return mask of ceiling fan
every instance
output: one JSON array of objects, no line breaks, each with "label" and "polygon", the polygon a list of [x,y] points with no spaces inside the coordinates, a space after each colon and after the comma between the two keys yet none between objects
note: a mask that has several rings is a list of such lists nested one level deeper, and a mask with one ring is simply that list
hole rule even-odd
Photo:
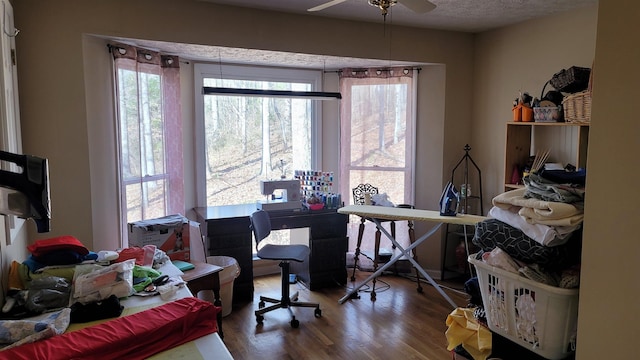
[{"label": "ceiling fan", "polygon": [[[399,3],[405,6],[416,13],[426,13],[435,9],[436,5],[427,0],[367,0],[370,5],[379,8],[385,19],[389,8]],[[333,0],[309,9],[307,11],[313,12],[322,10],[344,2],[348,0]]]}]

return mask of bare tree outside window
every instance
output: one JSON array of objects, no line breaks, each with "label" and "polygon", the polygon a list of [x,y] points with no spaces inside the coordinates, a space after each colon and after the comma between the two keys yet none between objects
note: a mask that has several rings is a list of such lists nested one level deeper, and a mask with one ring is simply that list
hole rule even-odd
[{"label": "bare tree outside window", "polygon": [[[251,203],[263,199],[259,186],[260,180],[279,179],[283,172],[281,164],[284,164],[284,175],[288,178],[292,178],[294,169],[306,169],[311,167],[311,101],[303,99],[213,95],[205,95],[204,104],[204,112],[207,206]],[[206,79],[204,86],[285,90],[302,90],[309,91],[311,85],[305,84],[253,81]]]}]

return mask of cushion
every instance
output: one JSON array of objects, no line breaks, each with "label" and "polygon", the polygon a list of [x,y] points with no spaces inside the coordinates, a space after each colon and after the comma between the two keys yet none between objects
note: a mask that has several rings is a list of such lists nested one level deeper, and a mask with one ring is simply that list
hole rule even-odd
[{"label": "cushion", "polygon": [[552,247],[542,245],[524,234],[521,230],[496,219],[487,219],[476,224],[475,234],[472,242],[484,251],[491,251],[497,247],[501,248],[505,252],[514,259],[527,263],[536,263],[551,269],[562,269],[574,265],[579,261],[581,232],[575,231],[571,238],[566,244]]},{"label": "cushion", "polygon": [[76,238],[72,236],[67,235],[46,239],[37,240],[34,244],[27,246],[28,251],[35,257],[39,257],[44,255],[49,252],[59,250],[72,250],[83,256],[88,254],[89,250]]}]

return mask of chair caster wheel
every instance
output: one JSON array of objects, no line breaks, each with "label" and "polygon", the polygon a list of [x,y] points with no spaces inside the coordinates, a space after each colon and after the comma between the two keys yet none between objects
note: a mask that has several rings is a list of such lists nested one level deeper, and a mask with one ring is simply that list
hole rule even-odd
[{"label": "chair caster wheel", "polygon": [[258,307],[259,305],[260,310],[261,309],[265,307],[265,303],[264,301],[260,301]]},{"label": "chair caster wheel", "polygon": [[376,293],[372,292],[371,295],[371,301],[375,301],[376,299]]},{"label": "chair caster wheel", "polygon": [[355,277],[353,276],[350,278],[351,282],[355,282]]},{"label": "chair caster wheel", "polygon": [[317,310],[316,308],[314,314],[316,318],[320,318],[322,315],[322,313],[321,309],[317,308]]},{"label": "chair caster wheel", "polygon": [[417,290],[418,293],[422,294],[423,292],[423,288],[422,287],[418,287]]},{"label": "chair caster wheel", "polygon": [[257,315],[256,318],[257,323],[259,324],[263,324],[264,318],[262,315]]},{"label": "chair caster wheel", "polygon": [[292,328],[298,328],[299,326],[299,321],[296,319],[292,319],[290,323]]}]

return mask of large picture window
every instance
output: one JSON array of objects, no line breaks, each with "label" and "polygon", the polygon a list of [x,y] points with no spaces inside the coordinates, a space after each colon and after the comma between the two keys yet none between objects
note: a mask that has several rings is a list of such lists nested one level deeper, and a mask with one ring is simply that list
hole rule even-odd
[{"label": "large picture window", "polygon": [[[319,144],[316,139],[318,123],[317,105],[309,99],[234,95],[201,95],[195,108],[199,112],[197,126],[201,126],[198,150],[201,159],[197,159],[199,189],[198,200],[201,206],[209,206],[251,203],[264,199],[259,186],[260,180],[279,179],[283,177],[292,179],[294,169],[311,169],[315,167]],[[197,92],[202,93],[202,87],[216,87],[244,89],[315,91],[322,74],[317,71],[290,70],[235,66],[214,66],[197,64],[195,68]]]}]

